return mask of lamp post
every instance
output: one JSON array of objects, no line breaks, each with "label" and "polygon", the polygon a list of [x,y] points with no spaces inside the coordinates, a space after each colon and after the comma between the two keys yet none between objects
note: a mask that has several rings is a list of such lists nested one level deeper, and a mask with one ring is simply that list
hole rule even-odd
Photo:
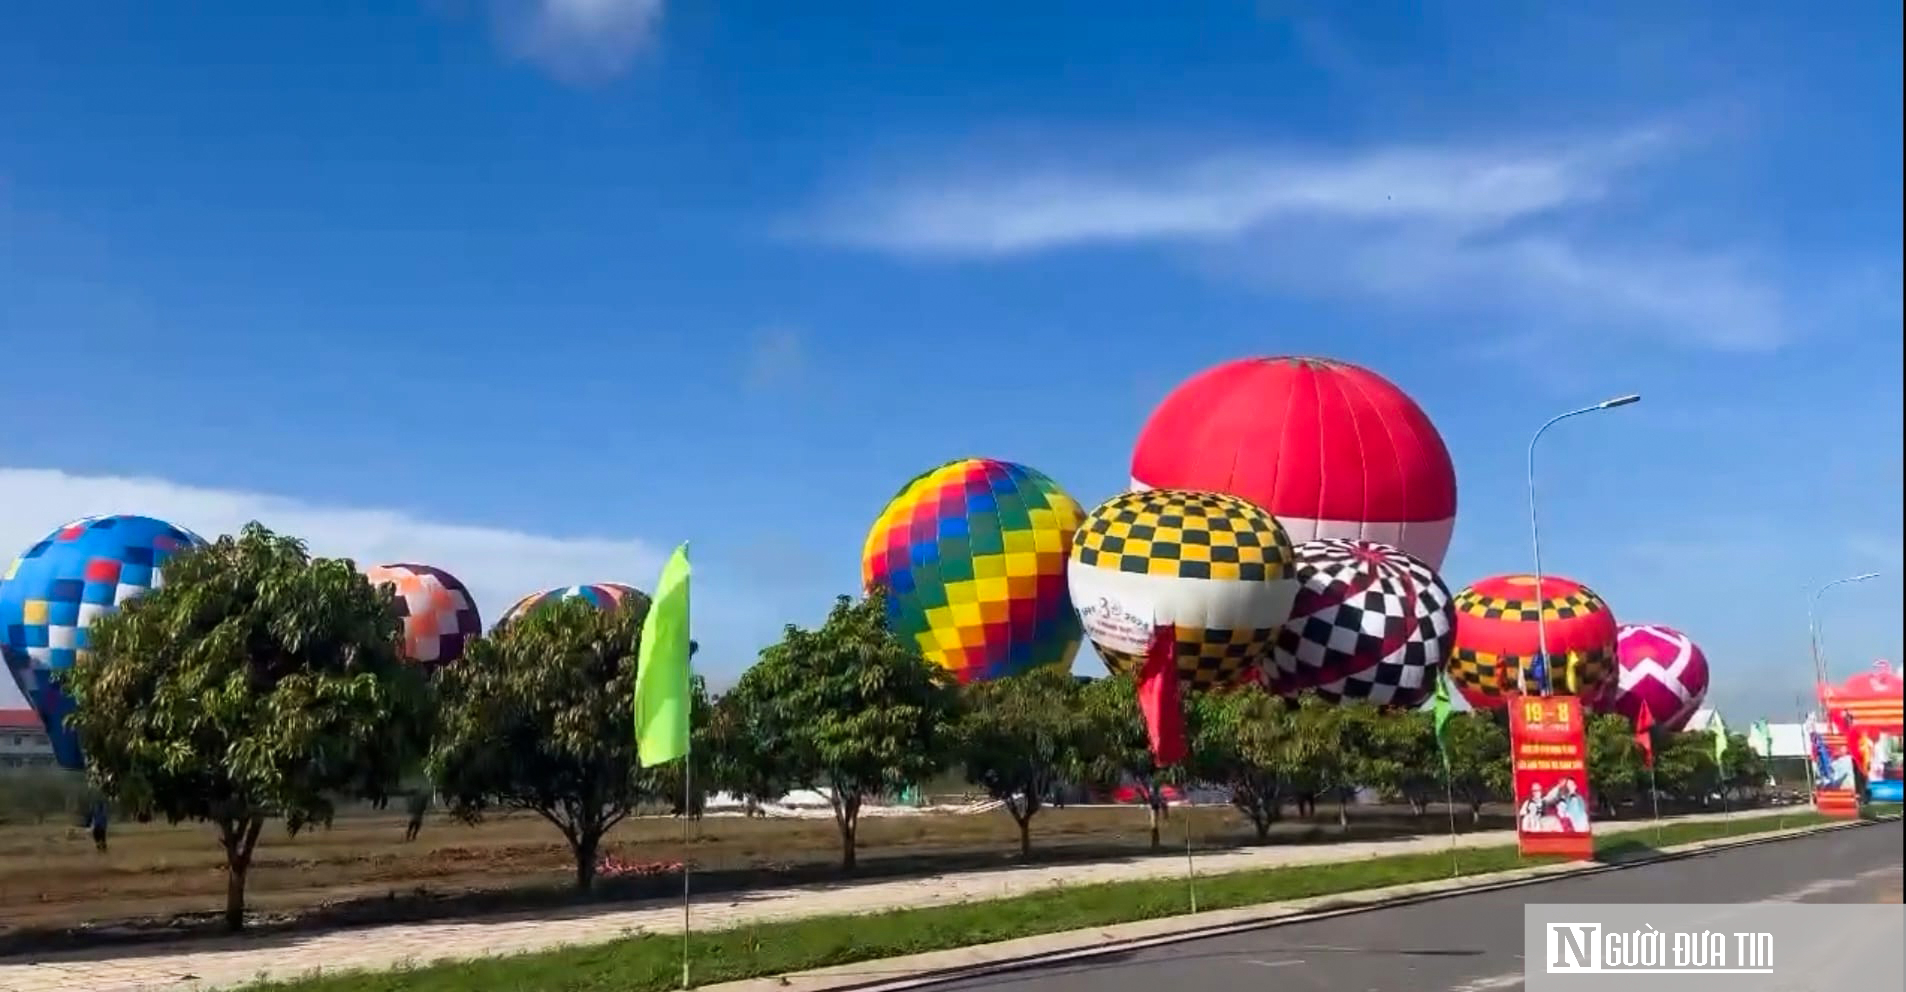
[{"label": "lamp post", "polygon": [[[1538,655],[1542,660],[1545,668],[1544,683],[1541,687],[1543,696],[1548,694],[1546,668],[1550,663],[1546,638],[1546,622],[1542,610],[1544,600],[1542,584],[1543,578],[1536,496],[1535,453],[1537,444],[1545,432],[1559,422],[1577,416],[1633,404],[1641,399],[1640,394],[1628,394],[1609,399],[1597,404],[1569,411],[1551,418],[1540,427],[1529,443],[1527,455],[1527,483],[1534,563],[1535,598],[1537,603]],[[1526,693],[1526,671],[1518,665],[1518,691]]]},{"label": "lamp post", "polygon": [[1871,572],[1837,579],[1824,584],[1815,591],[1809,603],[1808,616],[1811,655],[1816,679],[1816,696],[1824,691],[1827,681],[1824,657],[1821,647],[1817,619],[1817,606],[1822,596],[1828,590],[1838,585],[1862,582],[1876,578],[1880,573]]}]

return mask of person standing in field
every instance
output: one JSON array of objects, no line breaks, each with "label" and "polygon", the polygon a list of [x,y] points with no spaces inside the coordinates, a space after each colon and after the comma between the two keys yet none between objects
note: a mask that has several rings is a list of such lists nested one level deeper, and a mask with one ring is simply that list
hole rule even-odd
[{"label": "person standing in field", "polygon": [[408,812],[409,816],[405,834],[405,842],[413,841],[417,838],[430,803],[430,794],[428,790],[420,789],[412,792],[408,798]]}]

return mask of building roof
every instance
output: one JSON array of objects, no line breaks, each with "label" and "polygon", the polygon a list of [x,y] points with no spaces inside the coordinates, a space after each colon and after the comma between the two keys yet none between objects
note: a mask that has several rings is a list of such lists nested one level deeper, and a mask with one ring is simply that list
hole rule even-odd
[{"label": "building roof", "polygon": [[13,708],[11,709],[0,709],[0,731],[44,733],[44,726],[38,715],[30,709]]}]

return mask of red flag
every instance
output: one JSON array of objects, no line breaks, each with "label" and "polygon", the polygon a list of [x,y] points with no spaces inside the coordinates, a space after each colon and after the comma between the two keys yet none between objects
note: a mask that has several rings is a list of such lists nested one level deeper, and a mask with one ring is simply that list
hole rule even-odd
[{"label": "red flag", "polygon": [[1162,768],[1181,762],[1186,756],[1187,747],[1184,732],[1184,720],[1177,670],[1175,624],[1154,625],[1145,662],[1139,674],[1137,692],[1139,705],[1147,726],[1155,764]]},{"label": "red flag", "polygon": [[1653,767],[1654,755],[1652,744],[1652,729],[1654,725],[1651,710],[1644,701],[1641,707],[1640,712],[1636,720],[1634,739],[1644,754],[1644,762],[1647,767]]}]

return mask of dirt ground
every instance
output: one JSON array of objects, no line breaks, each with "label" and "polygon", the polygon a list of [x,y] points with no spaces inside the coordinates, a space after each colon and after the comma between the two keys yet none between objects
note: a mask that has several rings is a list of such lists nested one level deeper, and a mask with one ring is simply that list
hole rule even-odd
[{"label": "dirt ground", "polygon": [[[266,826],[248,884],[250,907],[270,921],[323,917],[334,923],[455,915],[568,899],[574,864],[557,830],[536,817],[518,814],[470,827],[433,813],[416,842],[405,843],[402,815],[366,814],[339,818],[332,827],[289,837],[279,823]],[[41,826],[0,826],[0,943],[72,928],[196,928],[222,907],[225,879],[221,853],[207,825],[114,824],[108,852],[98,853],[85,829],[51,823]],[[839,841],[832,819],[751,819],[709,816],[693,826],[692,865],[698,890],[716,891],[838,878]],[[859,876],[877,876],[983,867],[1018,862],[1016,827],[1003,811],[868,817],[861,822]],[[1146,854],[1150,844],[1146,812],[1139,807],[1045,809],[1034,821],[1035,859],[1046,862]],[[604,900],[680,891],[677,869],[684,849],[682,820],[641,816],[619,826],[605,846],[605,856],[637,867],[630,876],[600,886]],[[1164,849],[1183,851],[1186,823],[1197,847],[1231,846],[1252,840],[1248,824],[1229,808],[1202,807],[1171,812]],[[1441,831],[1447,823],[1439,813],[1418,820],[1402,810],[1354,809],[1351,835],[1362,837]],[[1276,840],[1299,843],[1343,838],[1329,808],[1313,823],[1287,822],[1278,828]]]}]

